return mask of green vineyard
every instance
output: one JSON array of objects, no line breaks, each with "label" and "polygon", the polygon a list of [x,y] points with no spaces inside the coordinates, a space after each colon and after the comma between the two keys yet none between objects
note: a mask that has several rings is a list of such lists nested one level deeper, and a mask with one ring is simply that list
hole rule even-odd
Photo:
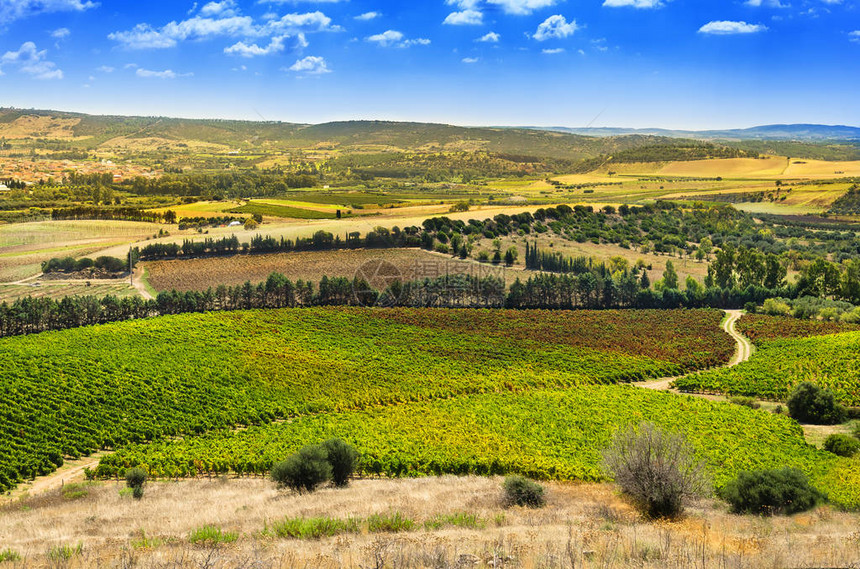
[{"label": "green vineyard", "polygon": [[[797,384],[807,381],[816,383],[833,391],[839,401],[845,405],[860,406],[860,332],[846,332],[828,335],[817,335],[833,329],[824,323],[811,322],[799,326],[786,319],[759,319],[740,327],[756,342],[756,351],[749,361],[732,368],[707,371],[681,378],[675,381],[675,386],[682,391],[742,395],[784,402]],[[809,337],[793,337],[799,335],[809,335]]]},{"label": "green vineyard", "polygon": [[787,417],[740,406],[625,386],[584,386],[561,391],[539,391],[517,394],[485,394],[356,411],[313,416],[237,431],[224,431],[172,441],[130,446],[102,459],[96,474],[105,477],[121,475],[129,466],[144,466],[157,476],[179,477],[228,472],[265,474],[272,465],[306,444],[340,436],[355,445],[363,454],[361,469],[365,475],[404,476],[444,474],[493,474],[520,473],[534,478],[595,481],[606,479],[601,469],[601,453],[618,427],[649,420],[672,430],[685,433],[705,462],[717,487],[741,471],[790,465],[806,471],[821,489],[826,490],[834,503],[847,507],[860,507],[860,463],[817,450],[805,442],[801,427]]},{"label": "green vineyard", "polygon": [[53,471],[67,457],[77,457],[104,448],[119,448],[127,444],[324,412],[346,411],[471,394],[568,387],[594,383],[608,384],[671,375],[727,362],[734,348],[732,340],[719,329],[721,312],[700,310],[569,312],[319,308],[180,315],[2,339],[0,352],[0,491],[23,480]]}]

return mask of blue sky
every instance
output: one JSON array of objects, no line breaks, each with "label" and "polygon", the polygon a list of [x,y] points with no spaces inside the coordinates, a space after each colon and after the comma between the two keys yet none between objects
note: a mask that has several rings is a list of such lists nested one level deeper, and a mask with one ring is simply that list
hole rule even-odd
[{"label": "blue sky", "polygon": [[432,0],[422,1],[362,0],[224,0],[218,1],[0,0],[0,106],[70,110],[94,113],[279,120],[301,122],[359,119],[415,120],[470,125],[529,125],[721,128],[800,122],[859,125],[860,117],[860,0]]}]

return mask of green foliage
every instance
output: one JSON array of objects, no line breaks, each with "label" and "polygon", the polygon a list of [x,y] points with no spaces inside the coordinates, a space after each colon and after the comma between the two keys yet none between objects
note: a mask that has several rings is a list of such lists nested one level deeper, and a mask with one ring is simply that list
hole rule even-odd
[{"label": "green foliage", "polygon": [[328,460],[326,451],[321,445],[309,445],[302,448],[297,452],[273,467],[270,477],[282,488],[287,488],[299,492],[314,492],[318,486],[332,479],[332,467]]},{"label": "green foliage", "polygon": [[539,508],[544,506],[546,502],[544,495],[545,491],[542,485],[521,476],[516,475],[507,477],[503,482],[504,502],[507,506],[523,506],[533,508]]},{"label": "green foliage", "polygon": [[[786,324],[782,332],[775,329],[768,330],[757,324],[753,327],[744,327],[745,316],[741,321],[741,330],[750,335],[757,349],[750,360],[735,367],[710,371],[684,377],[675,381],[675,386],[682,391],[716,393],[754,397],[785,402],[800,384],[811,381],[833,395],[838,402],[845,405],[860,405],[860,379],[855,371],[860,367],[860,332],[801,338],[780,338],[768,339],[768,335],[791,334],[827,334],[839,331],[841,324],[799,321],[790,318],[770,319],[779,325]],[[812,395],[797,403],[803,405],[791,414],[801,421],[833,423],[844,421],[843,413],[830,402],[830,395]],[[811,405],[809,412],[802,410]],[[803,393],[810,393],[806,387]]]},{"label": "green foliage", "polygon": [[331,467],[332,474],[331,478],[333,483],[336,487],[343,487],[347,486],[350,478],[355,471],[359,463],[360,456],[357,450],[351,445],[340,439],[328,439],[321,444],[326,453],[327,460]]},{"label": "green foliage", "polygon": [[83,553],[83,545],[79,543],[79,544],[73,546],[71,545],[66,545],[56,546],[48,550],[47,555],[48,559],[54,562],[67,562],[73,558],[79,556]]},{"label": "green foliage", "polygon": [[741,472],[735,480],[729,482],[720,493],[721,497],[728,501],[734,513],[747,513],[761,515],[788,515],[805,511],[813,508],[824,499],[823,495],[811,485],[806,474],[796,468],[782,468],[778,469]]},{"label": "green foliage", "polygon": [[832,203],[829,212],[836,214],[856,214],[860,213],[860,186],[853,184],[847,192]]},{"label": "green foliage", "polygon": [[415,526],[415,522],[398,511],[390,514],[374,514],[367,519],[367,525],[369,533],[391,533],[412,530]]},{"label": "green foliage", "polygon": [[142,488],[146,482],[149,474],[143,468],[134,467],[126,471],[125,478],[127,487],[132,489],[141,487]]},{"label": "green foliage", "polygon": [[164,543],[163,539],[156,537],[148,537],[145,530],[141,529],[139,532],[138,537],[133,538],[130,542],[131,547],[135,549],[153,549],[159,547]]},{"label": "green foliage", "polygon": [[282,218],[305,219],[336,219],[336,211],[328,212],[282,205],[257,202],[250,202],[247,204],[230,210],[230,213],[241,213]]},{"label": "green foliage", "polygon": [[842,434],[832,434],[827,437],[822,447],[827,451],[839,456],[848,457],[854,456],[860,449],[860,441],[854,437]]},{"label": "green foliage", "polygon": [[318,539],[348,533],[361,533],[361,521],[352,517],[345,520],[323,517],[319,518],[288,518],[275,522],[264,529],[263,534],[275,537],[297,539]]},{"label": "green foliage", "polygon": [[8,548],[0,551],[0,563],[7,562],[14,562],[22,560],[21,555],[16,552]]},{"label": "green foliage", "polygon": [[[7,489],[23,479],[52,472],[66,456],[77,457],[99,449],[173,436],[269,422],[277,418],[482,392],[620,382],[679,374],[726,360],[734,347],[730,338],[719,330],[720,312],[685,310],[635,313],[631,311],[561,312],[406,309],[374,310],[340,308],[188,314],[0,339],[0,405],[6,412],[0,416],[0,489]],[[191,462],[148,471],[155,477],[188,475]],[[230,465],[216,457],[208,457],[201,467],[214,472],[226,471]],[[97,475],[125,476],[126,465],[107,470],[105,461]],[[309,440],[318,441],[350,432],[344,431]]]},{"label": "green foliage", "polygon": [[225,531],[213,525],[206,525],[192,531],[188,537],[189,543],[197,545],[215,546],[216,545],[236,542],[239,536],[238,532],[233,532]]},{"label": "green foliage", "polygon": [[425,521],[424,524],[425,529],[432,530],[436,530],[449,527],[456,527],[470,529],[484,529],[486,526],[486,521],[481,518],[476,514],[467,512],[457,512],[449,514],[439,514]]},{"label": "green foliage", "polygon": [[829,390],[810,382],[802,382],[792,392],[787,404],[791,417],[800,422],[818,424],[836,424],[846,421],[846,412],[836,401],[834,394]]}]

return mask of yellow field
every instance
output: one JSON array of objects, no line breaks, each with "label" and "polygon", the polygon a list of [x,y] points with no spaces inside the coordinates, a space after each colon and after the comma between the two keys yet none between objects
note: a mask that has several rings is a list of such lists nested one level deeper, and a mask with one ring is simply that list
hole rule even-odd
[{"label": "yellow field", "polygon": [[787,177],[794,178],[805,178],[828,179],[860,176],[860,161],[833,162],[801,159],[792,159],[791,163],[783,174]]},{"label": "yellow field", "polygon": [[[188,204],[176,205],[152,209],[151,211],[162,213],[169,211],[174,211],[178,218],[187,217],[199,217],[220,216],[225,215],[227,211],[244,205],[247,201],[237,200],[232,200],[228,201],[204,201]],[[236,217],[250,217],[250,214],[235,214]]]}]

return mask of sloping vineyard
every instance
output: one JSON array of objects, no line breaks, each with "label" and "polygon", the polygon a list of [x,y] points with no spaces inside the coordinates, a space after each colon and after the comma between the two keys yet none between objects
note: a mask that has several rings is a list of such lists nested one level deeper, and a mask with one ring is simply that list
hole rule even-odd
[{"label": "sloping vineyard", "polygon": [[143,465],[155,475],[169,477],[231,472],[265,474],[272,465],[306,444],[340,436],[362,451],[362,472],[366,475],[403,476],[444,474],[492,474],[519,473],[535,478],[594,481],[606,479],[601,469],[601,453],[617,428],[647,420],[686,435],[706,463],[717,487],[741,471],[790,465],[805,470],[835,503],[847,507],[860,507],[860,464],[807,446],[801,428],[789,418],[740,406],[622,386],[583,386],[561,391],[538,391],[516,394],[484,394],[358,411],[311,416],[237,431],[222,431],[149,445],[133,445],[102,459],[96,473],[104,477],[120,475],[129,467]]},{"label": "sloping vineyard", "polygon": [[263,424],[279,418],[441,398],[457,395],[573,386],[592,383],[613,383],[671,375],[728,361],[734,342],[719,330],[720,311],[563,312],[439,310],[394,309],[381,311],[341,308],[321,308],[180,315],[2,339],[0,347],[0,491],[28,478],[53,471],[66,457],[172,435],[199,433],[246,424]]}]

